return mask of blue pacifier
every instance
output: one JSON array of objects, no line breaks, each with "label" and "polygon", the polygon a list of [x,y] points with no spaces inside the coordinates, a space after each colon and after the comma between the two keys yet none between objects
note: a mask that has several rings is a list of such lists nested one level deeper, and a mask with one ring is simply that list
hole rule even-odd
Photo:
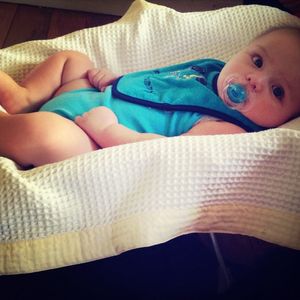
[{"label": "blue pacifier", "polygon": [[247,100],[247,91],[245,87],[241,84],[237,83],[231,83],[233,84],[229,84],[227,88],[227,94],[229,98],[233,103],[238,104],[242,103]]},{"label": "blue pacifier", "polygon": [[238,76],[234,76],[230,78],[225,82],[227,83],[223,91],[223,97],[224,103],[228,105],[230,108],[239,110],[243,110],[248,102],[249,96],[249,92],[247,88],[247,85],[244,85]]}]

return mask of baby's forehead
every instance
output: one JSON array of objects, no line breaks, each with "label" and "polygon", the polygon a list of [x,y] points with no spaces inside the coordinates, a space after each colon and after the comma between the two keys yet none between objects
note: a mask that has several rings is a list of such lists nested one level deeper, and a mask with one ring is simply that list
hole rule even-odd
[{"label": "baby's forehead", "polygon": [[270,32],[254,40],[252,45],[259,47],[271,58],[273,63],[285,64],[291,66],[293,70],[296,65],[297,67],[296,72],[299,73],[300,59],[300,31],[288,30],[283,29]]},{"label": "baby's forehead", "polygon": [[298,39],[299,42],[300,38],[300,27],[289,26],[285,26],[283,27],[271,28],[268,30],[258,35],[254,40],[267,37],[268,36],[273,35],[277,35],[278,37],[283,36],[289,36],[290,38],[294,38]]},{"label": "baby's forehead", "polygon": [[[296,49],[295,50],[300,53],[300,30],[288,29],[280,29],[272,31],[266,33],[259,36],[255,39],[249,44],[260,44],[267,48],[281,49],[285,53],[286,51],[287,53],[290,48]],[[285,47],[280,47],[280,45],[282,45]]]}]

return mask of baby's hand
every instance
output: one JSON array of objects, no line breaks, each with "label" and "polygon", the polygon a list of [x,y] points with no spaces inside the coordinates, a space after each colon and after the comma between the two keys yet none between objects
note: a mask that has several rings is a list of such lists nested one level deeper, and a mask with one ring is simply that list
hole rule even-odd
[{"label": "baby's hand", "polygon": [[101,146],[101,133],[103,133],[104,129],[105,129],[114,124],[117,124],[118,122],[116,115],[108,108],[103,106],[102,106],[95,108],[90,111],[85,113],[81,116],[76,117],[75,119],[75,123],[80,127],[97,143]]},{"label": "baby's hand", "polygon": [[107,86],[111,85],[119,76],[118,76],[109,70],[105,68],[97,69],[96,68],[88,70],[88,73],[87,73],[89,81],[90,81],[91,85],[103,92]]}]

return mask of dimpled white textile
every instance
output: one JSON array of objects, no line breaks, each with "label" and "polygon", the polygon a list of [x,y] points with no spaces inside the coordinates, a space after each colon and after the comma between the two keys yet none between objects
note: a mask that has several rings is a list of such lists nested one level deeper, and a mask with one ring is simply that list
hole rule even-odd
[{"label": "dimpled white textile", "polygon": [[[26,171],[22,170],[11,160],[0,157],[0,274],[25,273],[71,265],[115,255],[130,249],[158,244],[178,236],[192,232],[226,232],[248,235],[291,248],[300,249],[300,143],[299,119],[291,125],[258,133],[196,137],[175,137],[119,146],[86,154],[64,161]],[[273,25],[288,24],[299,24],[298,19],[276,9],[260,6],[242,6],[207,12],[179,13],[171,9],[141,1],[135,1],[124,17],[118,22],[100,27],[82,30],[53,40],[29,42],[0,50],[0,67],[18,80],[36,64],[58,50],[73,49],[87,53],[99,66],[105,66],[121,73],[130,71],[167,65],[201,57],[213,57],[226,60],[257,34]]]}]

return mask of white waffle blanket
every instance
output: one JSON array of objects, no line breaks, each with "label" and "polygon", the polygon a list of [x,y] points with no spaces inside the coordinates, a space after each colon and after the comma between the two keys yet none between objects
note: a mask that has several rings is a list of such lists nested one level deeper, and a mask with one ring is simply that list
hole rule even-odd
[{"label": "white waffle blanket", "polygon": [[[80,263],[115,255],[130,249],[162,243],[174,237],[192,232],[228,232],[252,236],[284,246],[300,249],[300,133],[300,124],[295,122],[294,129],[281,129],[269,130],[261,133],[219,136],[169,138],[121,146],[89,153],[61,162],[26,171],[20,170],[14,162],[5,158],[0,158],[0,273],[6,274],[31,272]],[[168,8],[151,4],[144,1],[136,1],[120,21],[106,26],[79,31],[57,39],[24,43],[0,51],[0,67],[19,80],[32,66],[58,50],[73,49],[85,52],[100,66],[106,66],[118,72],[124,72],[167,65],[201,57],[213,57],[226,60],[258,33],[275,24],[299,24],[298,19],[276,9],[258,6],[243,6],[215,11],[182,14]]]}]

